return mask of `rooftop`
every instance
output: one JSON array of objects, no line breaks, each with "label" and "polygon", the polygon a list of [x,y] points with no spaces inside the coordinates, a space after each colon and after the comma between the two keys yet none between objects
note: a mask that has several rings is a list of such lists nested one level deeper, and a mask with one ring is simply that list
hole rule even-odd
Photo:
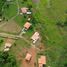
[{"label": "rooftop", "polygon": [[30,61],[30,60],[32,56],[31,54],[27,53],[26,57],[24,58],[29,61]]},{"label": "rooftop", "polygon": [[25,28],[28,29],[30,28],[31,24],[32,23],[26,22],[24,25]]},{"label": "rooftop", "polygon": [[32,40],[36,42],[39,38],[39,33],[37,32],[35,32],[31,38]]},{"label": "rooftop", "polygon": [[22,9],[21,7],[21,12],[23,13],[27,13],[28,8],[27,7],[23,7]]},{"label": "rooftop", "polygon": [[5,43],[5,48],[8,47],[10,48],[12,45],[11,43]]},{"label": "rooftop", "polygon": [[38,60],[39,67],[44,67],[42,66],[46,64],[46,56],[41,56]]}]

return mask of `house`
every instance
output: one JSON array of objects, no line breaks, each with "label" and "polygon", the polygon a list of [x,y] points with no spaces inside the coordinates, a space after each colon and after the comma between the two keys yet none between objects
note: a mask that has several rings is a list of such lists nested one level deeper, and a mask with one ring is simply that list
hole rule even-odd
[{"label": "house", "polygon": [[25,60],[30,61],[32,57],[32,55],[28,53],[27,54],[25,58]]},{"label": "house", "polygon": [[38,66],[40,67],[44,67],[46,63],[46,56],[41,56],[38,60]]},{"label": "house", "polygon": [[37,32],[35,32],[31,38],[33,41],[34,44],[40,37],[39,38],[39,33]]},{"label": "house", "polygon": [[28,9],[27,7],[23,7],[22,9],[21,7],[21,12],[23,13],[27,13]]},{"label": "house", "polygon": [[7,48],[9,48],[13,45],[10,43],[5,43],[5,48],[9,47]]},{"label": "house", "polygon": [[32,23],[27,22],[24,24],[24,28],[27,30],[30,28],[31,24]]}]

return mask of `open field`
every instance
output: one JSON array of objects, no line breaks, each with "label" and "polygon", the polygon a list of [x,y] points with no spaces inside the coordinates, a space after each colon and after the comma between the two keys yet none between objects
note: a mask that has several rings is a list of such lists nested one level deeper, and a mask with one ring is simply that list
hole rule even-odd
[{"label": "open field", "polygon": [[[40,55],[40,54],[48,56],[47,57],[47,62],[46,67],[50,66],[51,67],[67,67],[67,46],[66,48],[67,42],[67,26],[61,27],[57,26],[57,23],[65,24],[64,23],[67,19],[67,0],[36,0],[38,1],[34,0],[28,0],[28,1],[23,3],[23,1],[22,0],[15,0],[12,5],[11,3],[10,6],[8,9],[5,8],[4,16],[9,20],[11,21],[6,23],[6,24],[1,27],[0,26],[0,31],[3,32],[11,33],[12,34],[14,33],[18,34],[21,30],[22,29],[24,24],[26,23],[27,19],[27,17],[25,17],[22,15],[18,14],[18,8],[20,9],[22,7],[28,7],[29,4],[32,5],[32,9],[33,13],[32,15],[35,19],[34,22],[35,20],[35,25],[32,21],[32,28],[29,29],[23,37],[25,37],[26,40],[22,39],[20,39],[16,40],[12,47],[10,51],[10,53],[16,56],[17,61],[19,64],[19,66],[17,67],[25,67],[25,63],[27,66],[27,64],[24,59],[27,51],[28,51],[29,49],[30,53],[34,53],[34,55],[32,54],[34,57],[34,59],[37,58],[36,61]],[[32,50],[31,44],[28,43],[31,43],[31,39],[30,39],[34,32],[34,31],[38,31],[40,34],[42,40],[41,41],[43,45],[43,51],[41,51],[37,53],[34,51],[36,50]],[[34,67],[34,65],[33,65],[34,63],[35,59],[34,62],[33,60],[30,64]],[[38,45],[37,48],[39,48]],[[18,1],[18,3],[16,2]],[[33,63],[32,65],[32,62],[33,62]]]},{"label": "open field", "polygon": [[13,33],[17,34],[21,32],[21,27],[17,24],[15,23],[17,22],[11,21],[9,22],[2,22],[7,24],[5,24],[0,27],[0,31],[11,33]]},{"label": "open field", "polygon": [[[65,48],[67,43],[67,41],[66,43],[67,38],[64,37],[67,37],[67,36],[66,32],[65,34],[63,30],[62,32],[62,28],[61,31],[57,26],[56,24],[59,20],[62,24],[64,22],[67,16],[65,12],[67,10],[66,6],[67,6],[66,2],[67,2],[66,0],[65,1],[63,0],[52,0],[50,1],[51,5],[51,7],[49,8],[47,8],[47,2],[48,4],[47,0],[43,1],[45,0],[41,0],[40,3],[37,8],[33,7],[36,9],[36,13],[35,16],[38,21],[39,18],[40,24],[39,22],[39,27],[38,27],[38,23],[37,26],[38,28],[41,28],[39,30],[42,36],[43,40],[42,40],[44,43],[46,47],[46,49],[50,48],[51,46],[52,48],[48,50],[46,50],[44,54],[47,55],[48,60],[47,65],[50,65],[52,67],[65,67],[62,65],[66,63],[64,62],[65,60],[64,58],[63,61],[60,62],[61,58],[60,60],[61,56],[65,57],[67,55],[64,54],[63,56],[62,53],[65,53],[63,52],[67,51]],[[47,35],[48,39],[46,37]],[[67,30],[67,27],[66,28]]]}]

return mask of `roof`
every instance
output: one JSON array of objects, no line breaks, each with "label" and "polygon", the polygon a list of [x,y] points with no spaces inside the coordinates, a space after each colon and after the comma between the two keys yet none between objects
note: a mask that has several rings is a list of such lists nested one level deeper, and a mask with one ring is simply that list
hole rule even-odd
[{"label": "roof", "polygon": [[25,59],[29,61],[31,59],[32,55],[28,53],[27,54]]},{"label": "roof", "polygon": [[5,48],[4,51],[5,52],[9,51],[9,48]]},{"label": "roof", "polygon": [[41,64],[39,64],[39,67],[43,67],[43,65]]},{"label": "roof", "polygon": [[24,25],[25,28],[28,29],[30,28],[31,24],[32,23],[26,22]]},{"label": "roof", "polygon": [[35,32],[31,38],[32,40],[37,41],[39,38],[39,33],[37,32]]},{"label": "roof", "polygon": [[5,43],[5,49],[7,47],[11,47],[13,45],[10,43]]},{"label": "roof", "polygon": [[23,7],[22,9],[21,7],[21,12],[23,13],[27,13],[28,8],[27,7]]},{"label": "roof", "polygon": [[42,56],[38,59],[38,63],[44,65],[42,64],[46,64],[46,56]]}]

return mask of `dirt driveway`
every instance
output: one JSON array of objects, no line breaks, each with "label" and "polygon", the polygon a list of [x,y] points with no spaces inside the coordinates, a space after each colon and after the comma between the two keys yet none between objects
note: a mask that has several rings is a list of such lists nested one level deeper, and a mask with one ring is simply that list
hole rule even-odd
[{"label": "dirt driveway", "polygon": [[28,62],[24,59],[22,62],[21,67],[35,67],[34,64],[36,60],[36,55],[37,51],[36,53],[36,48],[33,47],[28,50],[28,51],[32,56],[32,58],[30,62]]}]

